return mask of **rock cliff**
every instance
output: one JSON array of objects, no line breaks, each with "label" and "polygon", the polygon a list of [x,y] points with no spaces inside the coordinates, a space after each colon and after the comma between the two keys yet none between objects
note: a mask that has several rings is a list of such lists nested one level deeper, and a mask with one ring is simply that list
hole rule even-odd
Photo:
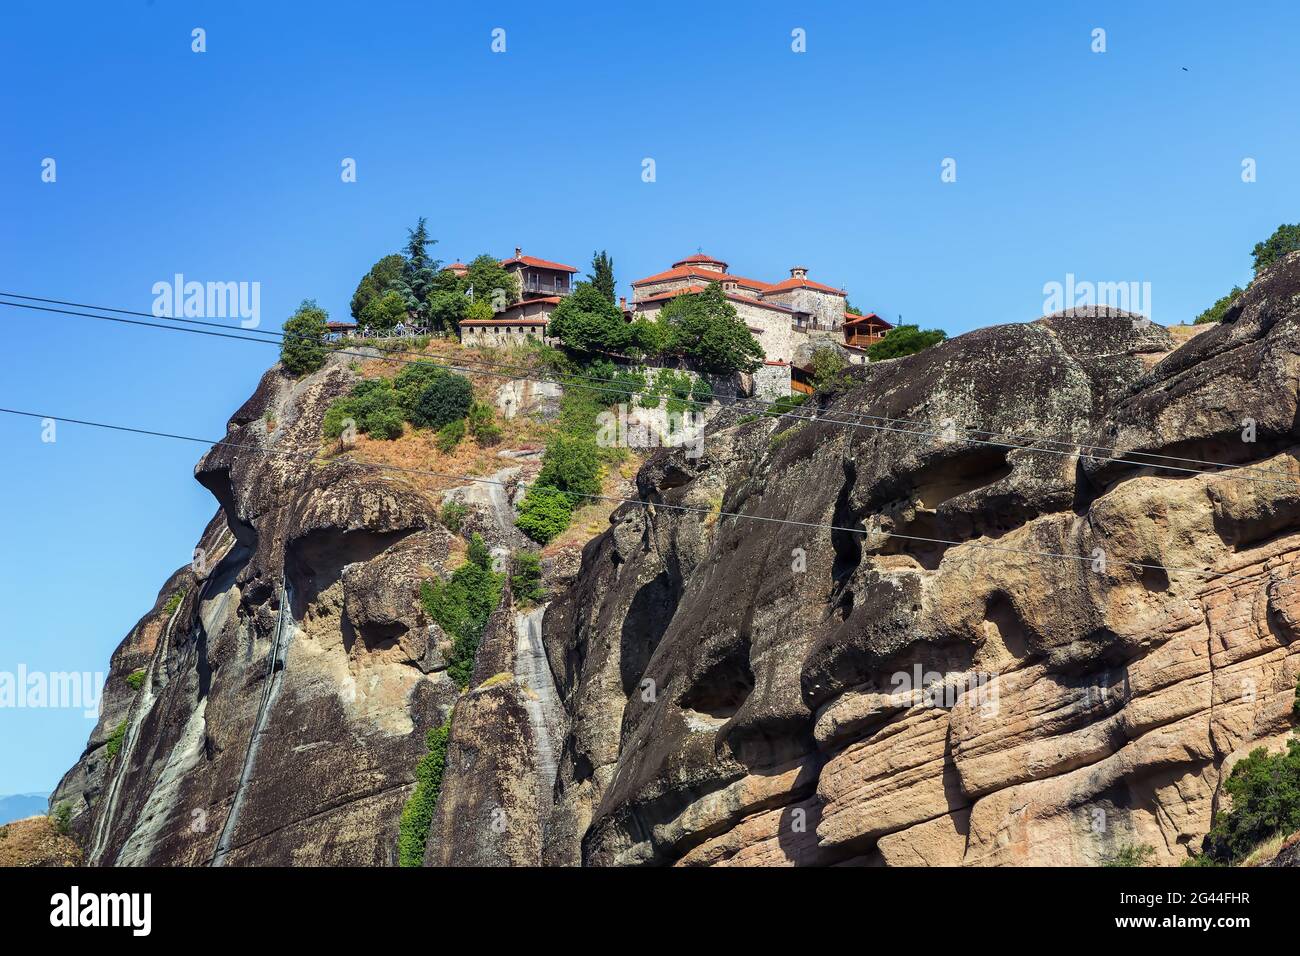
[{"label": "rock cliff", "polygon": [[[419,607],[418,582],[447,571],[460,543],[436,521],[436,504],[396,475],[314,456],[324,409],[355,375],[340,361],[297,382],[272,369],[195,473],[221,507],[198,544],[204,560],[177,572],[114,655],[102,720],[51,802],[74,804],[73,826],[93,864],[391,864],[427,730],[451,721],[445,772],[426,850],[426,865],[799,865],[1094,864],[1130,845],[1152,845],[1157,863],[1175,863],[1199,849],[1232,764],[1256,745],[1280,748],[1291,731],[1300,655],[1294,639],[1300,626],[1300,256],[1290,256],[1259,278],[1221,323],[1175,350],[1166,330],[1125,314],[1083,309],[972,332],[913,356],[857,369],[791,416],[747,418],[725,409],[712,420],[702,458],[662,449],[638,472],[635,495],[573,562],[546,561],[553,600],[543,613],[515,611],[508,590],[482,642],[466,694],[445,674],[444,638]],[[514,547],[507,502],[468,497],[483,526]],[[125,678],[144,668],[139,691]]]}]

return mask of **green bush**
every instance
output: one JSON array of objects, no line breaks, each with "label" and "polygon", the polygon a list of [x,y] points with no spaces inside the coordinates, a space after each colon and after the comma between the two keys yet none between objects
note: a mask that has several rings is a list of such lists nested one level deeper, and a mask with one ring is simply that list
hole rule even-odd
[{"label": "green bush", "polygon": [[512,593],[517,601],[525,604],[530,603],[538,604],[546,601],[546,594],[541,584],[542,574],[540,557],[536,553],[528,551],[520,551],[513,554],[510,581]]},{"label": "green bush", "polygon": [[349,419],[355,422],[357,431],[376,438],[393,439],[400,437],[403,431],[403,416],[398,397],[388,380],[380,378],[359,381],[348,395],[335,400],[327,410],[323,419],[322,432],[326,438],[337,438],[341,436]]},{"label": "green bush", "polygon": [[70,824],[72,812],[72,808],[70,804],[66,802],[61,802],[50,814],[51,819],[57,832],[62,835],[67,835],[70,829]]},{"label": "green bush", "polygon": [[451,639],[453,645],[447,672],[463,689],[468,684],[478,646],[489,618],[500,602],[504,576],[492,572],[490,553],[476,534],[471,541],[469,561],[454,571],[449,580],[424,581],[421,586],[421,602],[426,613]]},{"label": "green bush", "polygon": [[465,418],[473,401],[472,384],[463,376],[450,373],[431,381],[420,396],[411,416],[412,423],[418,426],[439,429],[454,421]]},{"label": "green bush", "polygon": [[405,416],[411,420],[419,400],[424,391],[436,381],[450,374],[445,368],[422,362],[414,362],[405,366],[393,379],[392,386]]},{"label": "green bush", "polygon": [[591,438],[558,435],[548,445],[543,456],[542,467],[535,484],[541,487],[566,492],[570,497],[570,508],[576,507],[584,498],[599,494],[601,490],[600,467],[596,444]]},{"label": "green bush", "polygon": [[142,687],[146,676],[146,669],[140,668],[129,674],[125,679],[126,683],[130,686],[132,690],[137,691]]},{"label": "green bush", "polygon": [[763,414],[771,417],[781,417],[786,415],[803,404],[807,398],[806,394],[796,393],[787,396],[783,396],[774,401]]},{"label": "green bush", "polygon": [[367,434],[373,438],[391,440],[400,438],[404,430],[404,420],[400,410],[396,408],[390,408],[369,412],[358,424],[359,430]]},{"label": "green bush", "polygon": [[691,396],[694,401],[701,404],[707,404],[714,400],[714,391],[710,383],[705,379],[701,377],[696,379],[691,388]]},{"label": "green bush", "polygon": [[458,500],[448,499],[442,505],[440,513],[441,524],[454,534],[459,534],[464,520],[468,513],[468,508]]},{"label": "green bush", "polygon": [[107,739],[105,747],[107,759],[110,763],[114,760],[119,752],[123,743],[126,730],[126,722],[124,719],[110,734]]},{"label": "green bush", "polygon": [[1261,842],[1278,834],[1288,835],[1300,829],[1300,741],[1294,738],[1287,741],[1287,751],[1272,755],[1263,747],[1257,748],[1234,766],[1223,786],[1232,799],[1230,810],[1218,814],[1204,842],[1203,853],[1215,862],[1230,863],[1243,859]]},{"label": "green bush", "polygon": [[447,453],[452,452],[464,437],[466,429],[464,420],[455,420],[441,427],[436,433],[436,444],[440,452]]},{"label": "green bush", "polygon": [[444,772],[450,728],[450,718],[442,726],[428,730],[426,737],[426,754],[419,762],[415,771],[416,787],[403,807],[399,825],[399,867],[422,867],[428,837]]},{"label": "green bush", "polygon": [[516,527],[531,539],[543,545],[547,544],[567,528],[572,516],[572,509],[568,495],[544,488],[535,487],[530,489],[520,506]]},{"label": "green bush", "polygon": [[181,589],[172,594],[164,605],[163,610],[164,614],[169,618],[174,613],[180,605],[185,595],[185,589]]},{"label": "green bush", "polygon": [[495,422],[495,414],[491,405],[476,402],[471,405],[468,415],[468,429],[473,438],[482,446],[492,446],[501,440],[502,430]]},{"label": "green bush", "polygon": [[1103,856],[1102,865],[1106,867],[1142,867],[1149,866],[1156,852],[1154,846],[1147,844],[1123,844],[1114,853]]},{"label": "green bush", "polygon": [[922,331],[915,325],[901,325],[889,331],[880,341],[868,347],[867,353],[869,361],[877,361],[914,354],[945,340],[946,332],[934,329]]}]

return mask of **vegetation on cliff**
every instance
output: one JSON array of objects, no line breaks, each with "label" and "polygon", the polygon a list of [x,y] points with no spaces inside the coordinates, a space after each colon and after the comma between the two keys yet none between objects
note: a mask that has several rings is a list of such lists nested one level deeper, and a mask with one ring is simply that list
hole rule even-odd
[{"label": "vegetation on cliff", "polygon": [[399,867],[418,867],[422,865],[428,836],[444,772],[448,739],[451,725],[450,718],[443,724],[426,732],[427,753],[416,766],[416,788],[402,809],[399,826]]},{"label": "vegetation on cliff", "polygon": [[478,647],[489,618],[500,602],[505,577],[492,569],[491,555],[481,537],[475,533],[471,539],[467,562],[454,571],[448,580],[423,581],[419,592],[425,613],[453,640],[447,672],[462,689],[468,685]]}]

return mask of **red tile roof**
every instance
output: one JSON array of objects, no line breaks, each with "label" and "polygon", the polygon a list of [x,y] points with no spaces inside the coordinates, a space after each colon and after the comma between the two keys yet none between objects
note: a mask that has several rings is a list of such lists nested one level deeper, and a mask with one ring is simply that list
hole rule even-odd
[{"label": "red tile roof", "polygon": [[674,268],[685,265],[705,263],[719,265],[724,273],[728,267],[728,263],[704,254],[695,254],[672,264]]},{"label": "red tile roof", "polygon": [[639,286],[689,278],[701,278],[707,281],[732,281],[747,288],[762,292],[768,291],[772,286],[762,281],[715,271],[690,265],[677,265],[671,269],[651,276],[636,280],[631,283],[634,288]]},{"label": "red tile roof", "polygon": [[462,274],[468,271],[468,265],[459,261],[457,261],[444,267],[443,271],[450,271]]},{"label": "red tile roof", "polygon": [[572,273],[578,273],[577,268],[560,263],[520,254],[500,262],[503,268],[513,264],[517,264],[556,271]]},{"label": "red tile roof", "polygon": [[764,293],[769,294],[793,290],[799,288],[808,288],[838,295],[846,295],[846,291],[813,281],[806,278],[796,277],[791,277],[766,289]]},{"label": "red tile roof", "polygon": [[[642,299],[635,303],[634,307],[648,303],[663,301],[687,294],[700,294],[707,287],[699,284],[672,290]],[[724,291],[724,296],[728,299],[771,310],[789,313],[795,311],[781,304]]]}]

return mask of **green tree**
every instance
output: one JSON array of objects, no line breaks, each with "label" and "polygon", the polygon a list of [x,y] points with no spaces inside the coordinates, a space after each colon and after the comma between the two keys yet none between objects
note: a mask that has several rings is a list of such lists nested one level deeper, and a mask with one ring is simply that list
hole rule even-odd
[{"label": "green tree", "polygon": [[678,295],[661,310],[661,320],[671,325],[673,348],[680,354],[692,359],[704,370],[717,374],[729,374],[735,372],[752,372],[761,366],[765,353],[744,322],[740,320],[733,305],[727,300],[720,284],[714,281],[698,294]]},{"label": "green tree", "polygon": [[564,298],[553,312],[548,327],[548,334],[559,338],[566,347],[583,352],[619,352],[632,343],[629,326],[618,307],[589,282],[579,282],[570,296]]},{"label": "green tree", "polygon": [[834,347],[824,347],[813,350],[811,361],[813,371],[812,383],[815,388],[822,389],[832,384],[847,367],[848,363],[839,349]]},{"label": "green tree", "polygon": [[1218,323],[1236,299],[1243,291],[1239,286],[1234,286],[1231,292],[1217,300],[1214,304],[1196,317],[1193,324]]},{"label": "green tree", "polygon": [[611,303],[616,303],[616,286],[613,268],[613,259],[603,250],[598,253],[593,253],[592,264],[592,271],[588,277],[592,286],[605,298]]},{"label": "green tree", "polygon": [[377,332],[383,333],[392,331],[399,322],[405,321],[408,317],[407,301],[399,291],[389,291],[370,300],[361,313],[361,323]]},{"label": "green tree", "polygon": [[1223,863],[1236,862],[1248,855],[1259,843],[1278,834],[1288,835],[1300,829],[1300,740],[1290,738],[1285,753],[1271,754],[1263,747],[1257,748],[1234,766],[1223,786],[1232,799],[1230,810],[1217,814],[1204,843],[1204,853],[1212,860]]},{"label": "green tree", "polygon": [[473,401],[472,386],[468,379],[458,374],[448,373],[432,380],[421,394],[411,415],[411,422],[420,427],[440,429],[452,422],[465,418]]},{"label": "green tree", "polygon": [[580,436],[558,435],[548,444],[543,457],[542,468],[536,480],[536,485],[565,492],[571,496],[571,506],[577,506],[584,497],[599,494],[601,490],[600,469],[597,447],[592,439]]},{"label": "green tree", "polygon": [[1252,251],[1255,273],[1257,274],[1269,265],[1291,252],[1300,249],[1300,224],[1283,224],[1278,227],[1268,239],[1255,245]]},{"label": "green tree", "polygon": [[542,585],[542,571],[540,557],[535,553],[528,551],[518,551],[512,557],[510,584],[514,599],[523,604],[544,602],[547,597]]},{"label": "green tree", "polygon": [[945,340],[946,332],[934,329],[922,331],[915,325],[901,325],[889,331],[880,341],[868,347],[868,357],[872,362],[914,354]]},{"label": "green tree", "polygon": [[297,310],[283,325],[284,335],[281,348],[281,361],[285,369],[293,375],[300,375],[316,371],[323,366],[327,351],[326,344],[328,313],[317,305],[315,300],[307,299],[302,302]]},{"label": "green tree", "polygon": [[462,293],[467,295],[472,288],[473,300],[485,302],[494,314],[498,311],[497,306],[503,308],[517,301],[519,297],[519,288],[517,280],[513,275],[502,268],[498,259],[491,255],[483,254],[476,257],[469,263],[466,275],[459,282]]},{"label": "green tree", "polygon": [[392,283],[391,288],[402,296],[406,311],[417,319],[424,320],[428,318],[428,297],[437,285],[441,263],[429,256],[427,247],[437,243],[429,235],[425,217],[419,217],[415,229],[408,229],[408,238],[404,250],[404,263],[401,277]]},{"label": "green tree", "polygon": [[388,291],[394,282],[401,278],[406,261],[403,255],[395,253],[385,256],[377,261],[359,283],[351,299],[351,316],[360,322],[362,313],[371,300]]}]

